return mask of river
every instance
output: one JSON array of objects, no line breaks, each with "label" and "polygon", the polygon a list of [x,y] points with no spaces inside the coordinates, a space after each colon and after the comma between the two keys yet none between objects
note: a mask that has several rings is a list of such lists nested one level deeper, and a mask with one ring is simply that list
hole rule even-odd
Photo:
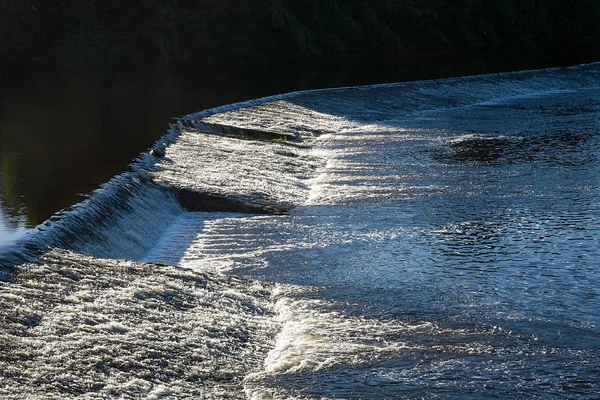
[{"label": "river", "polygon": [[[440,398],[594,398],[600,390],[600,208],[599,163],[600,65],[578,67],[292,93],[217,108],[182,117],[155,145],[167,149],[164,159],[147,154],[84,201],[15,244],[5,258],[12,266],[1,290],[0,395],[37,398],[153,397],[158,398]],[[271,138],[257,141],[258,132]]]},{"label": "river", "polygon": [[392,58],[364,65],[288,65],[234,72],[220,71],[201,66],[176,74],[162,70],[149,73],[153,78],[137,78],[126,72],[117,73],[110,84],[102,86],[96,82],[99,78],[63,75],[46,66],[25,68],[21,77],[13,80],[0,78],[0,247],[19,239],[26,231],[43,223],[55,214],[81,201],[91,192],[127,168],[129,164],[165,133],[173,119],[196,111],[274,94],[301,90],[411,80],[526,68],[523,64],[507,58],[483,60],[460,57],[439,57],[434,59],[412,60],[416,65],[399,64]]}]

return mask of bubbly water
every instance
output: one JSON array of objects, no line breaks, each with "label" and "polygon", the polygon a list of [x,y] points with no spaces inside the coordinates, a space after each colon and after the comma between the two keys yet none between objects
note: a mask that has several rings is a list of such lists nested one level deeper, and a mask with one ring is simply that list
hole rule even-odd
[{"label": "bubbly water", "polygon": [[294,93],[215,109],[182,118],[155,146],[166,148],[166,158],[143,154],[130,168],[95,192],[86,201],[39,227],[4,255],[6,279],[0,285],[0,396],[22,398],[361,398],[540,398],[595,398],[600,392],[600,133],[600,65],[409,83]]}]

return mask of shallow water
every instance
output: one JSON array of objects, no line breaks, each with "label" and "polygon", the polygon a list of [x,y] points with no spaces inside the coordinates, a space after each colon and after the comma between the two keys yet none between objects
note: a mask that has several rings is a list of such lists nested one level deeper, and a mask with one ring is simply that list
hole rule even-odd
[{"label": "shallow water", "polygon": [[[123,343],[98,351],[130,350],[146,330],[191,332],[193,326],[216,326],[207,332],[193,331],[199,343],[209,337],[217,347],[196,348],[191,355],[164,339],[156,365],[146,363],[156,355],[136,352],[117,358],[133,368],[111,363],[101,373],[89,362],[68,371],[55,362],[49,370],[35,350],[19,359],[35,372],[25,378],[12,371],[11,380],[43,379],[45,393],[65,397],[113,395],[184,397],[311,398],[592,398],[600,392],[600,219],[599,158],[600,70],[596,65],[568,69],[295,94],[190,115],[160,143],[166,145],[166,158],[159,160],[149,155],[78,208],[48,226],[37,241],[71,249],[86,255],[54,254],[42,267],[16,266],[15,283],[4,284],[3,313],[13,317],[10,333],[2,339],[12,346],[31,332],[37,344],[51,338],[77,358],[89,351],[83,340],[74,342],[47,330],[61,310],[74,316],[82,306],[103,323],[116,319],[126,327],[89,329],[77,323],[76,333],[94,341],[100,334]],[[285,216],[184,210],[174,198],[181,188],[258,206],[273,205],[289,211]],[[296,135],[302,142],[260,142],[204,134],[194,127],[199,120]],[[26,272],[51,274],[65,270],[50,282],[67,297],[53,297],[54,313],[43,300],[33,311],[15,313],[14,298],[25,297],[36,279]],[[135,309],[140,330],[129,329],[127,312],[104,306],[109,300]],[[115,295],[102,271],[127,268]],[[69,373],[78,378],[76,389],[51,384]],[[226,378],[199,361],[213,357],[228,374]],[[91,257],[142,259],[147,264],[99,259],[87,261]],[[95,215],[103,216],[97,229],[81,228]],[[150,291],[147,272],[154,268],[159,272]],[[189,383],[187,366],[194,369],[198,387]],[[89,266],[71,273],[66,266],[76,263]],[[86,390],[83,371],[93,371]],[[105,300],[90,307],[91,295]],[[228,283],[231,274],[248,280]],[[222,328],[223,320],[240,321]],[[0,364],[10,365],[6,353]],[[15,390],[5,384],[3,394]]]}]

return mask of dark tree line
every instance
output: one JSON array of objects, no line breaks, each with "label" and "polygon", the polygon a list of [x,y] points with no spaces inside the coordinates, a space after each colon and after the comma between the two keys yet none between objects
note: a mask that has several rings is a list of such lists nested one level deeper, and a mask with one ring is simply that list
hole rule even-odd
[{"label": "dark tree line", "polygon": [[0,0],[0,77],[6,78],[32,65],[52,69],[63,75],[89,76],[104,83],[110,82],[118,71],[128,71],[134,75],[158,69],[177,71],[182,69],[241,70],[280,63],[359,62],[384,56],[409,57],[426,54],[456,54],[475,55],[488,54],[544,60],[546,64],[595,61],[600,53],[600,3],[596,0],[350,0],[140,0],[136,1],[114,0]]}]

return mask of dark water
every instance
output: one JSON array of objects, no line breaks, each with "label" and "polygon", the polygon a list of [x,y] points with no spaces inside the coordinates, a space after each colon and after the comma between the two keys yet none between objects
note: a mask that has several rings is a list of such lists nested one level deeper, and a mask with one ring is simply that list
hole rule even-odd
[{"label": "dark water", "polygon": [[31,79],[5,91],[0,100],[0,157],[1,161],[3,233],[18,232],[21,227],[31,227],[41,223],[56,212],[82,200],[81,194],[87,194],[117,174],[125,170],[127,165],[166,131],[173,118],[200,109],[247,99],[257,94],[234,82],[225,82],[217,87],[207,86],[197,91],[186,90],[178,80],[168,80],[150,88],[124,84],[105,89],[93,86],[80,88],[64,83],[54,83],[43,80]]}]

